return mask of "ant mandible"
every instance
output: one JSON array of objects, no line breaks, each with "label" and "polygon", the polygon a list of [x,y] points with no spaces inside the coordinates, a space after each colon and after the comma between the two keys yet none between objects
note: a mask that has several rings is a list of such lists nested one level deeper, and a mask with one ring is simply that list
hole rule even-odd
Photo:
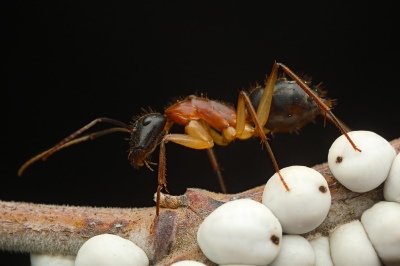
[{"label": "ant mandible", "polygon": [[[166,154],[165,143],[172,142],[193,149],[206,149],[219,179],[222,190],[226,194],[226,189],[212,149],[214,143],[224,146],[236,139],[244,140],[253,137],[259,137],[269,153],[274,167],[287,191],[290,189],[281,174],[276,160],[268,143],[266,134],[276,132],[291,132],[299,129],[313,120],[318,115],[322,115],[336,126],[347,139],[355,150],[361,152],[350,138],[345,127],[334,115],[331,111],[332,101],[325,99],[323,93],[312,89],[284,64],[275,62],[265,83],[265,87],[258,86],[249,93],[240,90],[236,109],[223,103],[205,98],[192,95],[173,104],[165,110],[164,114],[153,112],[149,112],[141,116],[131,125],[110,118],[97,118],[72,134],[51,148],[30,159],[18,170],[19,177],[27,167],[39,159],[45,160],[55,152],[71,145],[117,131],[127,132],[131,134],[128,158],[134,168],[145,166],[152,170],[149,158],[159,144],[158,183],[156,195],[156,215],[159,215],[161,189],[166,188]],[[105,122],[119,126],[76,138],[76,137],[99,122]],[[185,127],[185,134],[169,133],[170,129],[175,123]],[[284,78],[278,78],[278,70],[279,66],[294,81],[289,81]]]}]

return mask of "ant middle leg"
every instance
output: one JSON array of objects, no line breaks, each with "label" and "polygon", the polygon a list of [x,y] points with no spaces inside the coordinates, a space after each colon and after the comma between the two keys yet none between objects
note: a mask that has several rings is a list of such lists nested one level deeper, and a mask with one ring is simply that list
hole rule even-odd
[{"label": "ant middle leg", "polygon": [[207,150],[206,148],[207,153],[214,171],[216,173],[219,183],[222,193],[226,194],[227,192],[226,186],[223,178],[222,173],[220,168],[214,151],[213,148],[208,148]]}]

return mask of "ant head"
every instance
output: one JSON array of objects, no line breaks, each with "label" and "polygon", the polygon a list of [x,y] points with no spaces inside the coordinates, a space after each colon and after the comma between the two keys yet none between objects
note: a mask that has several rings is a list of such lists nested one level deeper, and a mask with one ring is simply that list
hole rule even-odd
[{"label": "ant head", "polygon": [[149,168],[148,164],[147,159],[151,154],[159,143],[164,134],[164,130],[166,123],[166,119],[163,114],[157,113],[149,113],[142,116],[138,119],[135,122],[132,126],[132,131],[130,141],[130,149],[128,157],[133,167],[137,168],[146,164]]}]

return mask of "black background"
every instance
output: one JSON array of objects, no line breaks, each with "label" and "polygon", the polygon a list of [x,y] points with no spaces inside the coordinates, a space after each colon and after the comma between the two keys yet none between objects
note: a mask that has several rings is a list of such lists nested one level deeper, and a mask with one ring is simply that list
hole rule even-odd
[{"label": "black background", "polygon": [[[390,140],[400,136],[398,102],[399,22],[396,4],[384,1],[358,4],[350,2],[260,1],[245,4],[221,3],[164,2],[148,1],[144,3],[129,1],[102,2],[92,1],[31,1],[15,3],[3,8],[5,41],[6,85],[2,90],[2,164],[5,168],[0,193],[0,200],[56,204],[114,207],[139,207],[154,206],[153,197],[157,184],[157,174],[145,168],[138,170],[132,168],[127,160],[128,134],[116,133],[60,151],[45,162],[39,162],[28,169],[22,177],[17,177],[17,170],[27,159],[50,147],[72,132],[98,117],[109,117],[128,123],[146,107],[161,112],[174,97],[205,93],[208,97],[236,104],[238,92],[264,80],[275,60],[284,63],[297,73],[310,75],[315,83],[322,82],[330,97],[339,100],[333,112],[354,130],[371,130]],[[274,171],[266,151],[261,149],[258,138],[245,141],[236,141],[228,146],[215,148],[229,192],[236,193],[265,183]],[[281,168],[295,164],[310,166],[325,162],[330,145],[341,133],[332,125],[323,126],[323,118],[317,118],[316,123],[305,126],[299,134],[277,134],[270,142]],[[170,193],[176,195],[183,194],[189,186],[219,192],[218,184],[205,152],[167,144],[167,180]],[[1,252],[1,261],[14,260],[6,265],[29,265],[29,256]],[[97,125],[95,131],[111,125]],[[158,160],[158,148],[152,158]]]}]

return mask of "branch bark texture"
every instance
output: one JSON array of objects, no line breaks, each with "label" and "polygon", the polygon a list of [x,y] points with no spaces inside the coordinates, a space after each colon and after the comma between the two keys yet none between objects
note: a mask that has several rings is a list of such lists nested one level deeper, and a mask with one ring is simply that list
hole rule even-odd
[{"label": "branch bark texture", "polygon": [[[200,261],[208,265],[215,265],[202,254],[197,244],[196,237],[198,227],[205,217],[222,204],[228,201],[243,198],[250,198],[261,202],[264,185],[240,193],[234,194],[219,194],[200,189],[188,188],[185,194],[178,196],[162,195],[160,216],[156,219],[155,208],[99,208],[35,204],[22,202],[10,202],[0,201],[0,250],[45,254],[53,254],[76,255],[81,245],[87,240],[95,235],[107,233],[118,235],[132,241],[146,252],[152,265],[169,265],[177,261],[187,259]],[[332,229],[339,225],[355,219],[359,219],[364,211],[376,203],[383,200],[383,190],[381,186],[367,193],[356,193],[348,190],[336,181],[329,169],[328,164],[324,163],[313,167],[325,177],[330,187],[332,202],[331,208],[326,219],[319,227],[303,236],[309,239],[322,235],[327,236]],[[400,150],[400,138],[390,142],[398,154]]]}]

